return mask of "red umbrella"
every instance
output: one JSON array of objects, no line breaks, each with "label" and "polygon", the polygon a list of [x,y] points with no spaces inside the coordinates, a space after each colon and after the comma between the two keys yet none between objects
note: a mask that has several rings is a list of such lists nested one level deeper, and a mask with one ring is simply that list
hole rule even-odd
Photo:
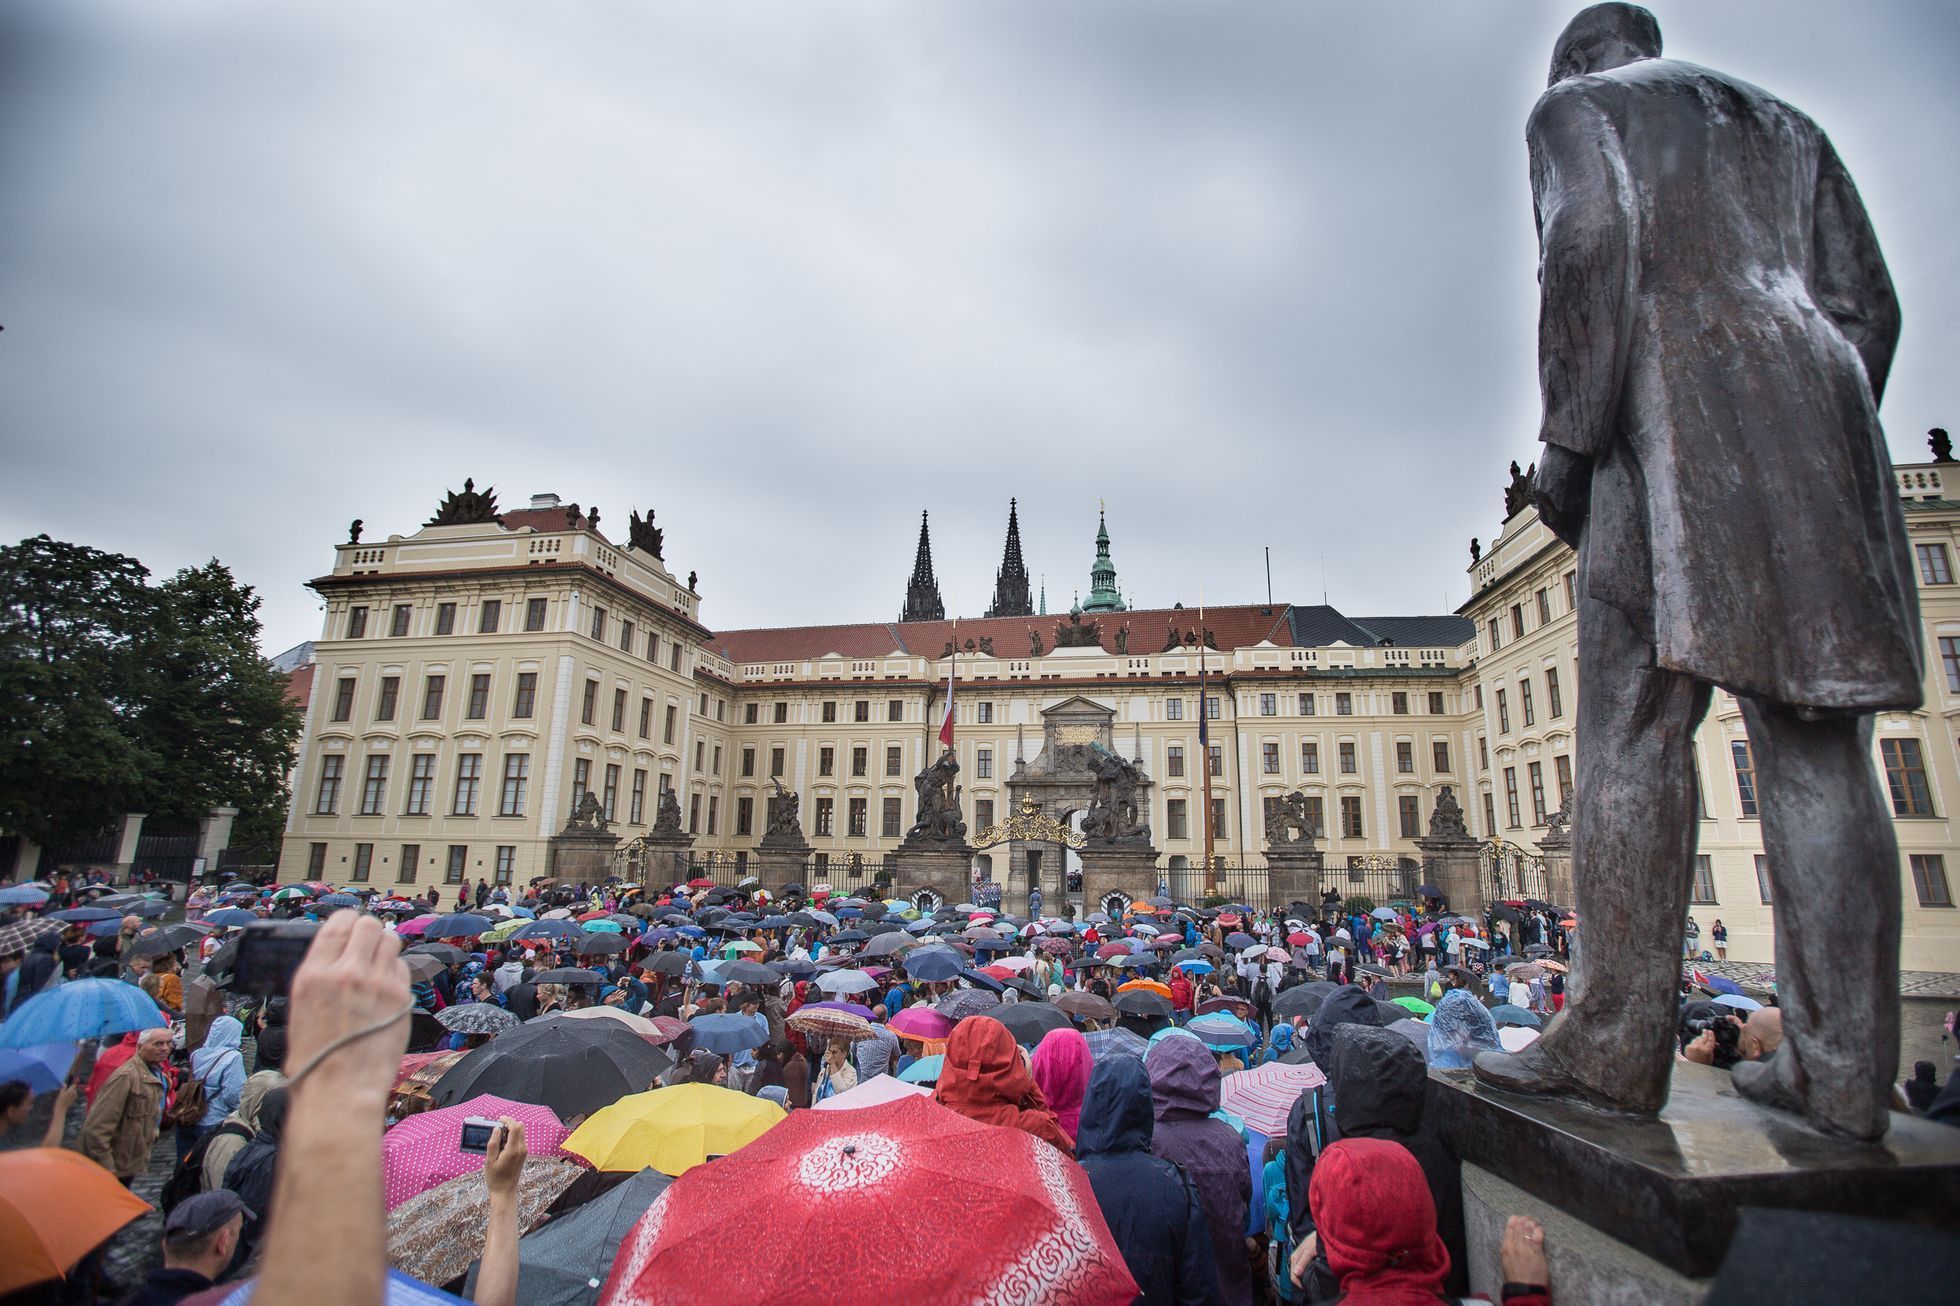
[{"label": "red umbrella", "polygon": [[382,1138],[385,1201],[389,1211],[415,1195],[460,1175],[482,1170],[485,1153],[461,1150],[458,1144],[463,1120],[472,1117],[498,1118],[507,1115],[525,1124],[527,1149],[532,1157],[566,1159],[559,1145],[570,1133],[549,1108],[483,1094],[448,1108],[411,1116],[395,1125]]},{"label": "red umbrella", "polygon": [[696,878],[686,882],[689,888],[698,889],[713,888],[714,881],[704,878]]},{"label": "red umbrella", "polygon": [[1104,943],[1096,950],[1095,955],[1102,958],[1113,958],[1131,955],[1132,949],[1126,944],[1119,942]]},{"label": "red umbrella", "polygon": [[[1109,1231],[1084,1172],[1059,1150],[1027,1133],[971,1121],[925,1097],[909,1096],[896,1102],[849,1111],[797,1112],[757,1140],[711,1164],[695,1167],[662,1193],[622,1243],[599,1301],[604,1306],[699,1301],[702,1284],[714,1284],[717,1302],[855,1303],[883,1299],[918,1305],[998,1300],[1057,1306],[1115,1306],[1135,1300],[1138,1289]],[[753,1248],[808,1248],[822,1246],[824,1273],[812,1277],[804,1257],[753,1255]],[[870,1226],[888,1235],[875,1240],[835,1238],[836,1229]]]}]

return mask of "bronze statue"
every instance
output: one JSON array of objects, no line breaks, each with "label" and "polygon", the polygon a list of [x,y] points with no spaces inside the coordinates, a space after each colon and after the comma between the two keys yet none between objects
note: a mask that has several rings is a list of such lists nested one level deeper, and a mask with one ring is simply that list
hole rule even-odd
[{"label": "bronze statue", "polygon": [[1089,841],[1103,843],[1118,842],[1148,844],[1151,836],[1150,827],[1139,820],[1140,809],[1138,791],[1143,781],[1140,767],[1093,742],[1088,747],[1088,765],[1095,778],[1095,788],[1090,807],[1084,814],[1081,831]]},{"label": "bronze statue", "polygon": [[1311,847],[1317,833],[1310,815],[1306,796],[1300,791],[1296,790],[1280,798],[1267,818],[1265,832],[1268,846],[1284,845],[1299,842]]},{"label": "bronze statue", "polygon": [[1439,788],[1428,826],[1428,838],[1470,838],[1463,811],[1451,785],[1444,785]]},{"label": "bronze statue", "polygon": [[1877,411],[1901,321],[1888,272],[1856,189],[1825,135],[1805,115],[1759,88],[1696,65],[1664,59],[1654,16],[1628,3],[1586,8],[1562,33],[1527,131],[1540,236],[1542,441],[1534,491],[1544,522],[1579,553],[1579,683],[1574,871],[1581,946],[1566,1007],[1523,1054],[1480,1053],[1477,1075],[1514,1090],[1575,1092],[1614,1107],[1652,1115],[1666,1100],[1673,1057],[1679,953],[1697,835],[1693,737],[1717,684],[1739,698],[1757,766],[1764,845],[1772,880],[1784,1042],[1772,1058],[1735,1066],[1734,1087],[1757,1102],[1799,1112],[1823,1130],[1866,1140],[1884,1134],[1899,1042],[1900,867],[1892,820],[1871,766],[1872,713],[1920,707],[1921,635],[1904,525]]},{"label": "bronze statue", "polygon": [[663,835],[679,835],[683,833],[682,816],[677,792],[672,786],[660,789],[656,805],[656,818],[651,829],[652,833]]},{"label": "bronze statue", "polygon": [[1100,645],[1100,635],[1099,624],[1093,620],[1084,622],[1079,608],[1071,610],[1067,622],[1057,622],[1053,647],[1058,649],[1068,647],[1095,647]]},{"label": "bronze statue", "polygon": [[438,526],[487,523],[498,520],[495,492],[493,487],[479,493],[474,490],[473,479],[466,478],[462,493],[448,492],[425,526]]},{"label": "bronze statue", "polygon": [[960,769],[954,753],[949,749],[915,777],[917,818],[905,837],[905,843],[933,842],[958,844],[963,842],[967,827],[960,818],[961,787],[955,781]]},{"label": "bronze statue", "polygon": [[349,544],[359,544],[364,528],[364,519],[355,519],[350,523]]},{"label": "bronze statue", "polygon": [[664,560],[662,552],[664,532],[653,525],[654,511],[649,509],[644,520],[636,510],[629,510],[629,525],[628,548],[649,554],[655,558]]},{"label": "bronze statue", "polygon": [[604,831],[611,827],[599,799],[591,790],[586,790],[569,816],[564,830],[568,832],[584,830]]},{"label": "bronze statue", "polygon": [[1043,655],[1044,651],[1042,638],[1039,631],[1029,630],[1030,656],[1039,657]]},{"label": "bronze statue", "polygon": [[1523,470],[1514,459],[1509,466],[1510,480],[1505,490],[1505,522],[1510,520],[1532,503],[1532,479],[1536,471],[1536,465]]},{"label": "bronze statue", "polygon": [[1480,561],[1482,554],[1482,547],[1477,537],[1472,537],[1469,548],[1473,566]]},{"label": "bronze statue", "polygon": [[698,592],[698,572],[694,571],[690,571],[687,583],[687,588],[690,593]]},{"label": "bronze statue", "polygon": [[772,778],[770,782],[775,792],[776,801],[774,814],[770,819],[768,833],[801,837],[800,822],[800,798],[797,791],[785,788],[778,780]]},{"label": "bronze statue", "polygon": [[1945,428],[1935,427],[1927,431],[1929,448],[1936,462],[1945,463],[1953,463],[1953,443]]}]

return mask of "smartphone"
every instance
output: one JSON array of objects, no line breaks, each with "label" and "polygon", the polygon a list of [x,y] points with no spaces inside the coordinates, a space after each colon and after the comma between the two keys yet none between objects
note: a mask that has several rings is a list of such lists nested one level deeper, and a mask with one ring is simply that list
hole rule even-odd
[{"label": "smartphone", "polygon": [[292,977],[303,960],[318,929],[316,923],[299,921],[267,922],[247,925],[240,940],[232,974],[233,992],[266,996],[283,996],[289,993]]},{"label": "smartphone", "polygon": [[501,1127],[498,1119],[483,1117],[468,1117],[462,1123],[459,1140],[459,1151],[485,1153],[497,1130]]}]

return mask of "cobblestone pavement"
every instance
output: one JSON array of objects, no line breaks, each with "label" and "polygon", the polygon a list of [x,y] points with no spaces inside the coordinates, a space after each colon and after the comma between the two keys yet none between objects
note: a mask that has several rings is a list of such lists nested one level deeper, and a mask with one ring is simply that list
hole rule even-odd
[{"label": "cobblestone pavement", "polygon": [[[1960,974],[1928,971],[1902,971],[1900,975],[1901,996],[1936,997],[1960,997]],[[1706,974],[1718,974],[1735,981],[1748,989],[1765,989],[1775,973],[1775,966],[1768,963],[1712,960],[1692,963]]]}]

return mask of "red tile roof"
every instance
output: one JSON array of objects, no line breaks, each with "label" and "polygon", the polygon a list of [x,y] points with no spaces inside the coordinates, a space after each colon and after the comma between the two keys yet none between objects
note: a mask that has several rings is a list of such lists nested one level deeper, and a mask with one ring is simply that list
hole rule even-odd
[{"label": "red tile roof", "polygon": [[568,526],[567,513],[579,506],[568,504],[559,507],[542,509],[518,509],[501,512],[498,516],[505,529],[515,531],[528,527],[543,532],[556,532],[571,529],[591,529],[589,520],[581,511],[577,516],[575,522]]},{"label": "red tile roof", "polygon": [[304,712],[309,704],[317,665],[309,662],[296,668],[288,674],[284,697]]},{"label": "red tile roof", "polygon": [[[716,641],[723,654],[736,663],[808,660],[832,653],[854,658],[878,657],[898,652],[931,658],[941,657],[956,623],[944,621],[752,629],[720,632]],[[1097,621],[1101,647],[1114,654],[1117,632],[1129,628],[1128,650],[1140,656],[1166,650],[1174,627],[1179,637],[1198,628],[1196,609],[1156,609],[1085,615],[1083,622]],[[1292,644],[1286,606],[1249,604],[1207,608],[1204,623],[1220,651],[1267,641],[1286,647]],[[1030,634],[1039,633],[1045,653],[1054,647],[1057,627],[1069,623],[1067,614],[963,620],[957,622],[960,646],[990,639],[996,658],[1022,658],[1031,655]]]}]

